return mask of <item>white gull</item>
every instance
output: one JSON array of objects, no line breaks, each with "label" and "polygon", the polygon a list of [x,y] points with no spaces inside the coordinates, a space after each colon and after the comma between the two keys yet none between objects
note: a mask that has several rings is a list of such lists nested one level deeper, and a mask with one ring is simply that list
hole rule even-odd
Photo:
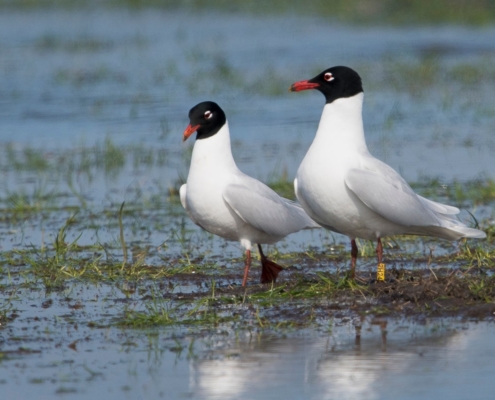
[{"label": "white gull", "polygon": [[378,263],[382,262],[382,247],[381,238],[398,234],[425,235],[451,240],[463,238],[485,238],[486,234],[480,230],[467,227],[454,216],[460,212],[458,208],[432,201],[417,195],[400,175],[389,166],[371,155],[365,141],[362,116],[363,90],[360,76],[348,67],[339,66],[327,69],[312,79],[294,83],[289,91],[316,89],[324,94],[326,101],[315,138],[299,168],[294,183],[296,196],[306,212],[323,227],[348,236],[351,240],[351,277],[354,277],[357,254],[356,238],[377,240]]},{"label": "white gull", "polygon": [[249,270],[251,263],[251,249],[253,244],[257,244],[262,264],[261,283],[267,283],[275,281],[282,267],[266,258],[260,244],[273,244],[288,235],[303,229],[319,227],[304,211],[300,205],[280,196],[263,183],[245,174],[239,170],[232,156],[228,123],[224,112],[215,102],[201,102],[189,111],[190,123],[184,133],[184,140],[197,131],[197,136],[193,150],[187,183],[181,186],[180,191],[181,202],[191,220],[205,230],[228,240],[239,241],[246,251],[246,259],[242,286],[246,285]]}]

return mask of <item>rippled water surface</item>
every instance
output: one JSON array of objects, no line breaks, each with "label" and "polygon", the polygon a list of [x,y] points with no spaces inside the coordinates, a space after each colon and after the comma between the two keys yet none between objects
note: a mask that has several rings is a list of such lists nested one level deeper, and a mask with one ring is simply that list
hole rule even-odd
[{"label": "rippled water surface", "polygon": [[[0,363],[0,373],[3,396],[10,399],[23,399],[34,396],[40,399],[52,399],[55,393],[63,398],[119,398],[268,399],[277,398],[300,399],[415,399],[420,398],[491,399],[495,388],[493,377],[495,347],[493,338],[495,331],[493,323],[471,323],[448,320],[418,322],[405,319],[390,321],[376,320],[350,321],[329,327],[328,333],[303,332],[283,338],[252,333],[239,336],[228,330],[211,333],[205,338],[191,337],[185,332],[149,331],[144,334],[106,329],[95,331],[83,326],[68,329],[61,334],[50,329],[42,330],[44,323],[30,322],[40,328],[29,347],[37,350],[7,352],[9,359]],[[356,325],[360,327],[360,335],[356,336]]]},{"label": "rippled water surface", "polygon": [[411,179],[421,175],[466,179],[493,172],[491,157],[495,147],[493,101],[495,53],[495,28],[473,29],[453,27],[433,28],[370,28],[341,25],[318,19],[287,17],[252,17],[224,14],[190,14],[167,11],[49,11],[16,13],[3,11],[0,17],[0,103],[0,142],[49,150],[84,144],[90,145],[110,136],[118,144],[141,143],[164,147],[170,152],[171,168],[162,169],[161,179],[172,179],[180,163],[175,153],[182,153],[181,133],[187,121],[187,112],[197,102],[207,99],[216,100],[227,112],[238,159],[243,168],[262,177],[285,168],[292,175],[312,140],[324,100],[319,93],[287,93],[288,86],[294,81],[311,77],[326,67],[343,64],[354,67],[363,77],[366,96],[364,118],[369,146],[375,153]]},{"label": "rippled water surface", "polygon": [[[230,124],[234,155],[241,169],[261,179],[292,178],[314,136],[324,101],[319,93],[287,93],[292,82],[310,77],[332,65],[350,65],[362,75],[365,89],[364,121],[369,149],[411,181],[438,177],[440,184],[495,176],[495,28],[425,27],[406,28],[347,26],[316,18],[288,16],[258,16],[154,10],[124,11],[102,9],[61,11],[52,9],[18,12],[3,10],[0,14],[0,199],[3,209],[21,208],[23,218],[4,217],[0,226],[3,250],[41,248],[54,240],[77,206],[77,220],[67,232],[67,240],[80,240],[80,245],[102,244],[107,259],[119,257],[117,214],[120,203],[145,205],[141,214],[125,216],[125,235],[135,252],[146,246],[156,248],[148,262],[204,252],[213,257],[240,257],[240,247],[199,232],[186,218],[178,203],[168,202],[168,196],[187,173],[191,142],[181,143],[189,109],[202,100],[215,100],[225,109]],[[449,319],[328,318],[328,329],[283,330],[266,334],[257,329],[240,332],[231,326],[203,330],[184,328],[122,329],[114,327],[113,320],[126,307],[139,307],[139,292],[130,297],[123,287],[74,283],[57,293],[25,289],[26,277],[13,277],[0,269],[3,291],[0,310],[9,302],[11,320],[0,328],[0,391],[2,399],[102,398],[285,399],[492,399],[495,392],[495,331],[492,318],[482,323]],[[326,249],[343,238],[325,233],[305,232],[286,239],[279,248],[284,251],[306,251],[310,242],[317,250]],[[479,218],[493,215],[493,208],[468,210]],[[414,251],[426,253],[432,249],[426,245]],[[445,251],[455,252],[455,245],[448,244]],[[190,287],[171,288],[187,293]]]}]

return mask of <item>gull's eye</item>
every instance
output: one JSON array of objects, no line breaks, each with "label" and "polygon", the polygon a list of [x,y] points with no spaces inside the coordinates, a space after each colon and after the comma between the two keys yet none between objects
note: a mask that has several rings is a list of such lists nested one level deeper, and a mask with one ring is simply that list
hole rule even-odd
[{"label": "gull's eye", "polygon": [[204,113],[204,117],[206,120],[210,119],[213,115],[211,111],[207,111]]},{"label": "gull's eye", "polygon": [[328,82],[333,81],[331,80],[335,80],[334,79],[333,75],[329,72],[328,72],[324,74],[324,79]]}]

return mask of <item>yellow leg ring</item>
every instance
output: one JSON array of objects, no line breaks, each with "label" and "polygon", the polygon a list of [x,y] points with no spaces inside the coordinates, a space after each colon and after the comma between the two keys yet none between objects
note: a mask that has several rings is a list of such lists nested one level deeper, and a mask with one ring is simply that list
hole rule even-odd
[{"label": "yellow leg ring", "polygon": [[384,263],[379,263],[377,269],[377,281],[385,281],[386,267]]}]

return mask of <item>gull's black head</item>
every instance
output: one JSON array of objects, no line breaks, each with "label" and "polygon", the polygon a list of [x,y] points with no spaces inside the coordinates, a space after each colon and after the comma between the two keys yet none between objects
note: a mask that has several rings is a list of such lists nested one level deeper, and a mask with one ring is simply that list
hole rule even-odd
[{"label": "gull's black head", "polygon": [[183,137],[183,141],[187,140],[194,132],[197,132],[196,140],[208,138],[215,135],[226,122],[226,117],[224,111],[215,102],[208,101],[202,102],[193,107],[189,112],[190,123],[184,132]]},{"label": "gull's black head", "polygon": [[299,91],[313,89],[319,90],[325,97],[327,105],[340,98],[346,98],[351,97],[363,91],[361,79],[357,72],[348,67],[342,66],[337,66],[325,70],[312,79],[303,81],[296,82],[290,87],[289,91]]}]

